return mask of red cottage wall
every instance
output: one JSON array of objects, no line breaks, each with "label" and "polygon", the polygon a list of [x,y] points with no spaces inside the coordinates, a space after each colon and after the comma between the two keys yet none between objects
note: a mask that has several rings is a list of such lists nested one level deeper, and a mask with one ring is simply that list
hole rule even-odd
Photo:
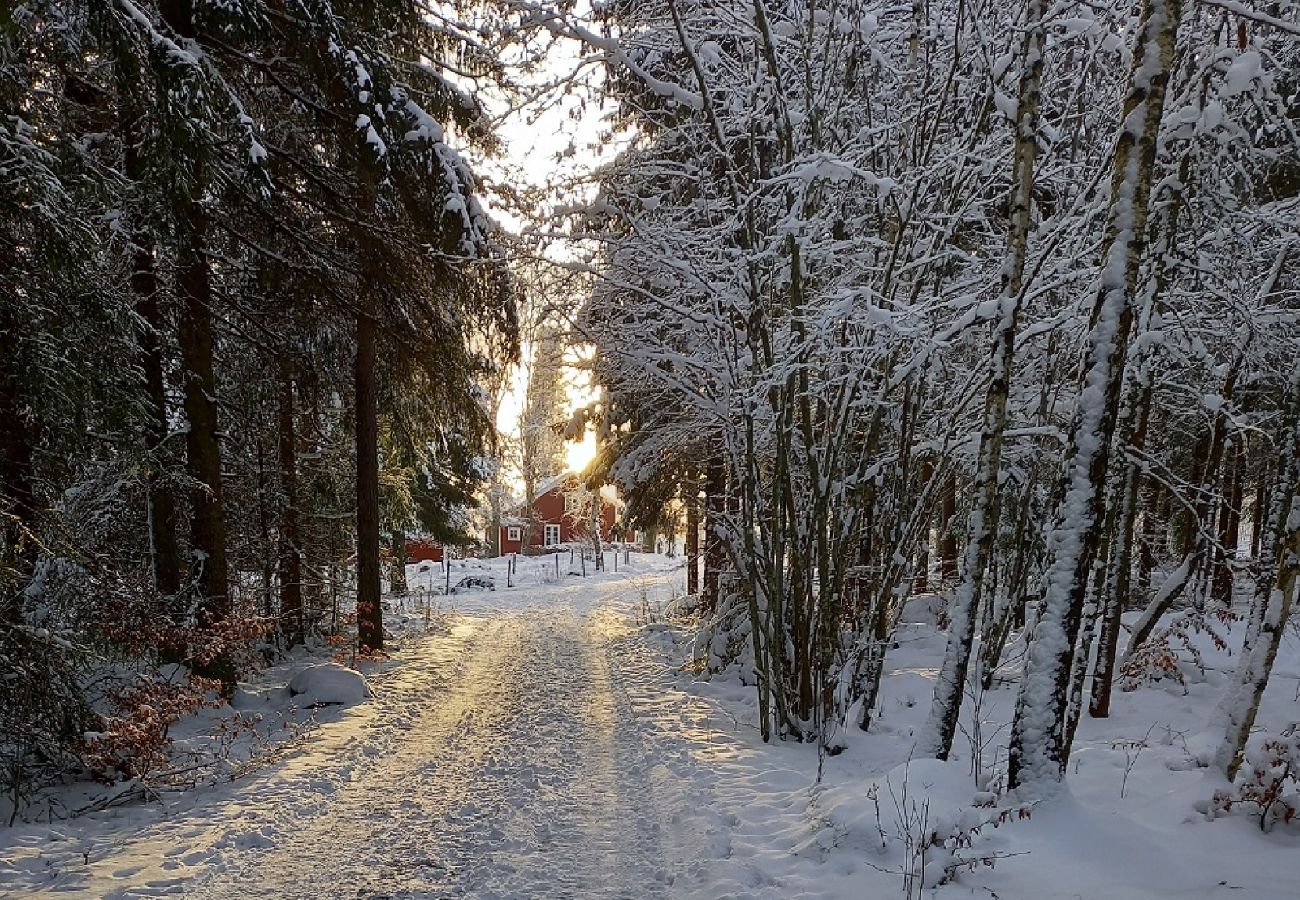
[{"label": "red cottage wall", "polygon": [[[532,527],[528,548],[540,550],[545,548],[545,524],[560,524],[560,543],[564,544],[589,539],[588,522],[584,519],[576,519],[565,513],[565,499],[563,487],[558,487],[538,497],[533,504],[534,523]],[[616,518],[616,508],[612,503],[602,497],[601,521],[600,526],[602,541],[610,542]],[[502,555],[524,552],[523,538],[527,529],[521,525],[520,541],[511,541],[508,536],[510,526],[502,525],[500,532],[500,546]]]},{"label": "red cottage wall", "polygon": [[[499,542],[501,555],[505,555],[522,552],[523,548],[523,539],[525,530],[525,526],[508,526],[504,525],[500,527]],[[519,538],[515,540],[511,540],[509,536],[511,528],[519,528]]]},{"label": "red cottage wall", "polygon": [[408,563],[427,562],[443,562],[443,547],[434,541],[418,538],[408,538],[406,545]]}]

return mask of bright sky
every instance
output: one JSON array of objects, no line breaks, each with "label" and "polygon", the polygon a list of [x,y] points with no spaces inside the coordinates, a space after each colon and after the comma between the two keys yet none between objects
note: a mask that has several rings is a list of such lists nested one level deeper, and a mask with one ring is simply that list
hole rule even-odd
[{"label": "bright sky", "polygon": [[[493,179],[518,186],[521,182],[533,187],[540,187],[571,174],[586,170],[595,164],[595,157],[589,147],[597,142],[599,131],[599,110],[582,111],[575,99],[565,98],[540,114],[533,112],[516,113],[503,121],[498,130],[504,146],[503,159],[490,162],[484,167]],[[497,425],[504,434],[516,434],[528,374],[522,364],[512,375],[512,388],[501,404]],[[588,373],[574,369],[566,369],[565,380],[568,397],[568,413],[591,402],[594,396]],[[566,449],[567,463],[570,470],[579,471],[587,466],[596,453],[595,435],[588,430],[581,441],[568,443]],[[552,51],[549,76],[564,76],[579,62],[573,46],[556,46]],[[506,210],[497,208],[492,211],[507,229],[518,232],[528,225]],[[521,351],[526,365],[531,348],[524,346]]]}]

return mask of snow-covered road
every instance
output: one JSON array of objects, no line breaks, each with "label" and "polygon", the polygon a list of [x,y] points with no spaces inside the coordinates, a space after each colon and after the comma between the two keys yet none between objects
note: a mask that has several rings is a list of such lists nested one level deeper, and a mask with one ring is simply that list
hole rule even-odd
[{"label": "snow-covered road", "polygon": [[[556,577],[553,560],[520,569],[511,588],[459,598],[447,626],[411,638],[373,680],[373,699],[329,712],[300,745],[239,780],[73,818],[0,829],[0,899],[34,897],[353,898],[518,900],[851,900],[905,896],[901,877],[918,808],[949,820],[968,809],[975,787],[967,758],[944,764],[909,759],[912,736],[920,724],[946,637],[923,623],[901,630],[872,733],[850,733],[848,751],[821,761],[811,745],[759,741],[753,690],[731,674],[704,682],[686,666],[696,636],[688,625],[661,622],[660,604],[682,588],[679,562],[646,555],[616,573]],[[968,849],[999,864],[963,869],[934,896],[1032,900],[1292,897],[1298,878],[1293,829],[1263,836],[1250,815],[1210,821],[1192,813],[1204,777],[1190,764],[1185,742],[1218,695],[1201,683],[1190,696],[1156,688],[1122,693],[1112,719],[1081,722],[1069,793],[1059,804],[981,832]],[[1015,691],[1000,689],[985,697],[980,714],[991,734],[1009,723]],[[1277,722],[1294,707],[1289,684],[1266,711]],[[1167,741],[1157,740],[1152,722],[1166,722]],[[266,686],[285,680],[273,671],[262,676]],[[1300,659],[1292,641],[1285,660]]]},{"label": "snow-covered road", "polygon": [[[665,589],[666,572],[567,581],[514,595],[485,594],[457,616],[451,632],[422,637],[401,653],[398,665],[374,680],[376,698],[317,729],[303,749],[252,778],[163,810],[125,810],[103,817],[84,831],[71,822],[62,840],[38,849],[49,876],[40,889],[65,896],[128,897],[178,895],[200,898],[535,898],[653,898],[679,895],[672,882],[698,852],[707,827],[700,813],[699,772],[684,771],[696,765],[655,718],[661,702],[652,683],[663,671],[645,657],[628,659],[624,637],[641,598]],[[682,781],[694,782],[690,804]]]},{"label": "snow-covered road", "polygon": [[510,613],[477,622],[464,640],[462,665],[450,677],[419,661],[382,687],[377,714],[408,736],[352,768],[322,810],[244,808],[232,804],[227,819],[241,823],[243,835],[261,837],[270,847],[244,865],[208,877],[193,897],[320,897],[336,889],[356,897],[662,897],[666,873],[660,819],[648,777],[652,763],[630,714],[619,674],[611,666],[597,619],[559,604],[553,608]]}]

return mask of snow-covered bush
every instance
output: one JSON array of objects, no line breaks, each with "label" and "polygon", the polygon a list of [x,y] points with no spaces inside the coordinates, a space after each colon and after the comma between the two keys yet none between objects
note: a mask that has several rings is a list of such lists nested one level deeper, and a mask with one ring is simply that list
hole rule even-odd
[{"label": "snow-covered bush", "polygon": [[10,823],[19,816],[34,790],[51,774],[77,765],[75,749],[92,718],[80,682],[87,663],[84,648],[73,642],[71,636],[44,628],[0,623],[0,787]]},{"label": "snow-covered bush", "polygon": [[752,678],[752,644],[749,633],[748,609],[744,598],[733,592],[720,596],[716,610],[712,615],[700,623],[696,638],[696,655],[703,659],[706,671],[713,673],[721,672],[734,665],[742,681],[748,683]]},{"label": "snow-covered bush", "polygon": [[962,872],[993,866],[1007,855],[995,842],[987,840],[987,833],[1003,824],[1030,817],[1032,804],[1004,803],[995,792],[974,792],[966,765],[930,759],[915,759],[896,767],[869,784],[864,797],[857,791],[823,795],[818,802],[839,843],[856,834],[866,851],[869,866],[901,878],[904,897],[921,897],[923,891],[954,881]]},{"label": "snow-covered bush", "polygon": [[1125,692],[1171,680],[1186,691],[1189,673],[1195,673],[1198,680],[1203,680],[1206,670],[1205,653],[1211,648],[1218,652],[1228,652],[1229,646],[1223,631],[1230,627],[1239,617],[1226,609],[1209,611],[1188,611],[1177,616],[1167,625],[1155,633],[1124,661],[1120,673],[1120,686]]},{"label": "snow-covered bush", "polygon": [[167,667],[162,670],[149,671],[128,679],[108,697],[109,710],[103,715],[101,729],[85,733],[86,748],[83,759],[88,770],[98,779],[110,783],[123,779],[147,779],[166,769],[169,761],[169,729],[182,718],[203,708],[219,705],[220,683],[194,676],[176,667]]},{"label": "snow-covered bush", "polygon": [[1261,830],[1269,831],[1279,822],[1290,824],[1300,812],[1300,725],[1293,724],[1280,733],[1251,741],[1246,748],[1243,765],[1232,788],[1215,792],[1210,813],[1243,810],[1258,817]]}]

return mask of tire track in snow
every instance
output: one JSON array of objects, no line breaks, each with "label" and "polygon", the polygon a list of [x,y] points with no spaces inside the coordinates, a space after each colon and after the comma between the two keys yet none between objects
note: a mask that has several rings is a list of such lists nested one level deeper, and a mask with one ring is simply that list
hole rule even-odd
[{"label": "tire track in snow", "polygon": [[[204,900],[254,896],[280,900],[328,895],[371,900],[466,897],[486,899],[544,897],[562,900],[666,897],[666,869],[660,847],[660,819],[647,778],[646,749],[614,682],[603,645],[588,618],[557,609],[496,618],[476,641],[471,656],[449,690],[429,693],[405,743],[395,743],[390,754],[372,756],[330,800],[306,820],[257,825],[257,815],[225,837],[233,852],[190,896]],[[222,813],[233,820],[249,813],[234,803]]]},{"label": "tire track in snow", "polygon": [[658,673],[631,663],[618,639],[628,633],[626,584],[560,590],[524,610],[491,610],[461,620],[451,635],[433,635],[403,653],[403,664],[378,678],[377,697],[318,729],[300,752],[248,779],[164,811],[150,824],[126,832],[105,822],[90,866],[81,865],[82,840],[63,872],[45,891],[63,896],[106,897],[186,896],[204,900],[255,897],[277,900],[328,896],[358,900],[424,900],[430,898],[601,900],[680,897],[673,883],[682,863],[697,856],[690,806],[704,802],[697,772],[682,771],[687,753],[668,739],[674,717],[654,725],[645,720],[644,698],[658,696]]}]

